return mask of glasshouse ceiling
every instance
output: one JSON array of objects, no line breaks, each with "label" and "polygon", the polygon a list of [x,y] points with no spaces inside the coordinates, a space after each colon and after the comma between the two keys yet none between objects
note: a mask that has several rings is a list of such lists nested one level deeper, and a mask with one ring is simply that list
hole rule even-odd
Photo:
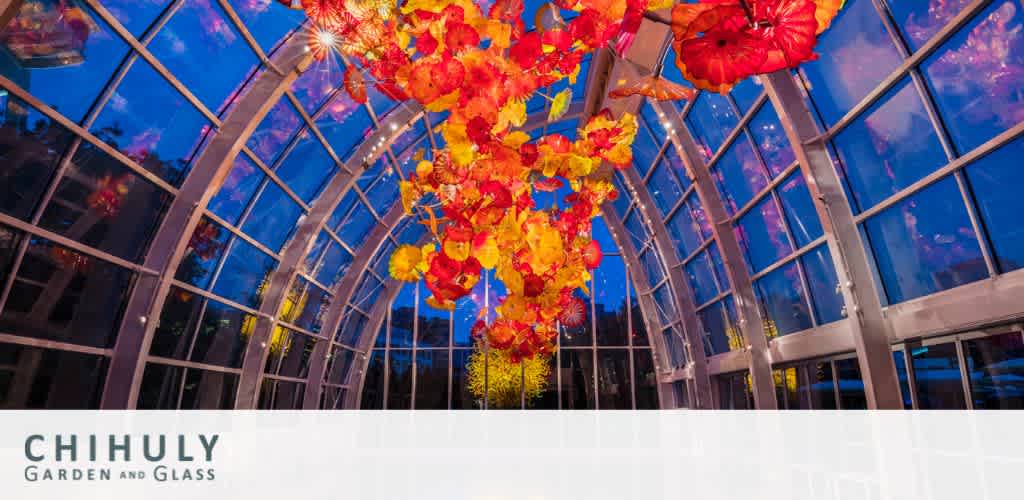
[{"label": "glasshouse ceiling", "polygon": [[[357,407],[374,337],[402,286],[387,276],[387,257],[398,244],[426,242],[426,222],[404,215],[397,182],[444,140],[433,128],[445,118],[412,102],[396,102],[370,87],[368,104],[359,105],[342,89],[343,57],[314,60],[307,49],[308,25],[303,15],[271,0],[82,0],[91,33],[76,64],[48,67],[2,61],[3,106],[25,118],[17,132],[46,173],[4,182],[0,220],[4,246],[0,261],[11,267],[0,296],[3,342],[96,357],[106,374],[81,404],[113,408],[145,407],[145,378],[155,365],[223,373],[235,408],[256,408],[264,379],[306,383],[292,397],[296,407],[317,408],[332,389],[344,408]],[[726,95],[703,92],[691,101],[608,100],[609,88],[655,71],[685,84],[675,67],[667,11],[644,20],[633,46],[622,58],[603,48],[585,62],[567,115],[549,124],[545,97],[530,99],[525,130],[534,137],[553,132],[569,135],[601,108],[640,116],[633,166],[613,174],[622,196],[602,209],[609,240],[626,265],[654,356],[661,407],[673,407],[673,385],[685,383],[690,407],[716,407],[712,376],[746,371],[751,399],[758,408],[777,407],[773,366],[848,352],[859,358],[869,407],[903,408],[891,352],[893,342],[1021,316],[1024,311],[1011,297],[1024,282],[1014,273],[1024,249],[999,209],[1008,206],[997,186],[1020,179],[999,164],[1020,150],[1022,99],[1003,88],[1022,78],[971,56],[1001,47],[1010,66],[1024,64],[1024,44],[1015,30],[1024,17],[1021,3],[1009,0],[945,2],[943,11],[879,0],[850,0],[821,41],[822,58],[793,73],[779,72],[743,82]],[[247,342],[198,358],[196,344],[179,353],[160,343],[170,310],[218,310],[222,322],[235,321]],[[65,330],[30,323],[68,309],[66,283],[81,275],[76,295],[96,294],[87,305],[103,312]],[[290,373],[278,349],[284,341],[307,356],[302,370]],[[120,193],[104,217],[76,214],[108,193]],[[26,263],[49,259],[54,274],[39,278]],[[906,272],[914,266],[931,272],[926,278]]]}]

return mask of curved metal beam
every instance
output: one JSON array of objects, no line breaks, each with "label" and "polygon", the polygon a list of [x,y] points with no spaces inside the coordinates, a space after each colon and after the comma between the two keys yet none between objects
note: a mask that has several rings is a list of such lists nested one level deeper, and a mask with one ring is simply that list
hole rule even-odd
[{"label": "curved metal beam", "polygon": [[825,234],[846,307],[852,313],[850,322],[868,402],[870,409],[903,409],[903,402],[889,340],[889,326],[883,314],[879,293],[872,275],[871,265],[859,233],[850,204],[845,195],[841,182],[828,154],[826,143],[820,136],[812,116],[792,75],[786,70],[761,77],[766,89],[796,156],[812,198],[820,202],[814,204]]},{"label": "curved metal beam", "polygon": [[[422,110],[404,106],[391,113],[387,120],[362,142],[357,151],[352,155],[346,168],[339,170],[319,196],[310,206],[310,211],[298,226],[294,235],[283,249],[278,267],[270,276],[253,335],[247,346],[236,402],[235,409],[247,409],[255,407],[262,377],[265,360],[269,353],[268,343],[279,322],[277,317],[302,264],[324,226],[337,206],[354,185],[360,171],[373,164],[397,136],[404,132],[412,121],[422,116]],[[344,279],[337,289],[332,304],[339,302],[347,303],[355,289],[354,284],[345,289],[346,283]],[[370,258],[366,258],[356,265],[355,261],[347,274],[361,276]]]},{"label": "curved metal beam", "polygon": [[258,124],[311,59],[300,37],[293,36],[278,50],[273,59],[275,66],[283,70],[283,75],[269,70],[260,72],[245,95],[241,96],[230,115],[222,122],[218,132],[200,155],[169,208],[152,241],[144,261],[144,267],[161,271],[159,276],[139,275],[129,297],[115,346],[101,402],[102,409],[135,409],[145,363],[145,355],[149,350],[158,323],[158,319],[178,266],[184,256],[188,242],[206,207],[229,173],[237,155]]}]

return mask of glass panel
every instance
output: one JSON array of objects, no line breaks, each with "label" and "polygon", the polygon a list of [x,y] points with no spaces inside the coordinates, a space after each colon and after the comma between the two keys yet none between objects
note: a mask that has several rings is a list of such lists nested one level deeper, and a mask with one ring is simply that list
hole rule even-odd
[{"label": "glass panel", "polygon": [[614,209],[620,218],[624,216],[632,200],[629,190],[621,177],[621,173],[616,172],[612,179],[618,194],[617,198],[612,203]]},{"label": "glass panel", "polygon": [[880,101],[838,135],[834,141],[856,204],[863,210],[867,209],[932,172],[948,161],[919,96],[908,78],[903,83],[892,90]]},{"label": "glass panel", "polygon": [[390,347],[394,348],[399,347],[403,347],[407,348],[412,347],[415,314],[416,290],[417,284],[407,284],[402,286],[401,290],[392,304],[390,323]]},{"label": "glass panel", "polygon": [[662,334],[668,354],[670,364],[670,368],[676,369],[684,367],[688,361],[682,339],[672,326],[662,332]]},{"label": "glass panel", "polygon": [[763,92],[763,87],[758,77],[754,76],[743,80],[734,87],[730,93],[742,114],[748,112],[756,100]]},{"label": "glass panel", "polygon": [[[338,228],[338,236],[352,248],[356,250],[360,248],[372,228],[376,225],[377,221],[372,215],[364,203],[360,201],[356,201],[347,211]],[[338,209],[342,209],[341,204]]]},{"label": "glass panel", "polygon": [[277,102],[263,118],[246,143],[253,153],[269,167],[273,166],[276,161],[303,124],[303,120],[287,97],[282,97]]},{"label": "glass panel", "polygon": [[786,232],[781,213],[773,197],[765,198],[739,219],[734,229],[745,256],[748,267],[752,274],[760,271],[792,252],[792,247]]},{"label": "glass panel", "polygon": [[452,374],[452,392],[453,396],[451,402],[451,409],[476,409],[481,407],[481,400],[475,398],[469,390],[467,368],[472,351],[468,349],[457,349],[453,351]]},{"label": "glass panel", "polygon": [[912,2],[896,0],[886,0],[888,9],[896,20],[905,41],[910,47],[912,51],[918,49],[940,30],[968,4],[970,0],[937,0]]},{"label": "glass panel", "polygon": [[443,410],[448,408],[448,384],[449,354],[447,350],[433,350],[429,351],[417,351],[416,356],[416,369],[417,373],[416,384],[415,409],[428,409]]},{"label": "glass panel", "polygon": [[131,33],[137,38],[141,38],[142,35],[165,7],[169,0],[102,0],[101,4]]},{"label": "glass panel", "polygon": [[[164,305],[150,351],[150,355],[234,368],[241,368],[245,347],[255,325],[255,317],[215,301],[205,300],[179,288],[173,287]],[[201,313],[203,318],[196,325]]]},{"label": "glass panel", "polygon": [[868,220],[865,226],[874,253],[879,274],[889,301],[893,304],[981,279],[987,277],[987,269],[955,180],[947,177]]},{"label": "glass panel", "polygon": [[120,151],[146,169],[173,185],[178,186],[184,178],[187,170],[204,137],[210,129],[210,123],[145,61],[136,60],[90,129],[93,134]]},{"label": "glass panel", "polygon": [[276,0],[228,0],[243,22],[264,51],[269,52],[278,44],[287,33],[296,28],[305,20],[305,14],[300,10],[295,10],[287,8]]},{"label": "glass panel", "polygon": [[232,169],[217,193],[208,204],[208,210],[230,224],[237,225],[245,209],[249,204],[256,191],[266,177],[262,170],[256,167],[246,154],[241,153],[236,156]]},{"label": "glass panel", "polygon": [[629,350],[623,349],[601,349],[597,350],[599,373],[599,408],[604,409],[632,409],[632,397]]},{"label": "glass panel", "polygon": [[705,161],[710,160],[721,147],[728,136],[738,125],[739,120],[727,98],[718,94],[707,92],[701,92],[697,98],[685,119],[685,123],[690,129],[704,157]]},{"label": "glass panel", "polygon": [[655,138],[651,131],[641,122],[638,124],[638,128],[632,149],[633,153],[633,163],[637,171],[641,177],[646,175],[664,143]]},{"label": "glass panel", "polygon": [[673,323],[677,318],[676,305],[674,295],[668,282],[653,292],[653,297],[661,325],[667,325]]},{"label": "glass panel", "polygon": [[109,362],[108,358],[94,355],[0,343],[0,409],[99,409]]},{"label": "glass panel", "polygon": [[389,372],[387,409],[412,409],[412,350],[390,350],[389,355]]},{"label": "glass panel", "polygon": [[197,225],[190,238],[186,252],[180,263],[175,275],[175,279],[195,286],[204,289],[208,288],[218,264],[231,237],[231,233],[205,216]]},{"label": "glass panel", "polygon": [[333,92],[342,85],[345,66],[337,52],[329,51],[326,57],[322,60],[314,59],[309,68],[298,76],[292,84],[291,91],[308,115],[313,115]]},{"label": "glass panel", "polygon": [[128,270],[101,260],[89,257],[40,238],[32,237],[22,264],[17,271],[7,303],[0,317],[0,331],[16,333],[23,336],[102,348],[113,348],[123,309],[133,285],[134,274]]},{"label": "glass panel", "polygon": [[312,337],[281,327],[276,327],[267,348],[269,352],[264,368],[265,373],[295,378],[304,378],[308,375],[309,359],[317,341]]},{"label": "glass panel", "polygon": [[[674,408],[689,408],[687,384],[685,380],[680,380],[672,383],[672,387],[674,404]],[[639,406],[639,399],[638,400],[638,409],[642,409]],[[639,392],[637,397],[639,398]]]},{"label": "glass panel", "polygon": [[756,156],[752,146],[746,134],[742,134],[714,166],[711,172],[716,182],[716,186],[729,213],[733,214],[749,202],[767,186],[768,182],[762,165]]},{"label": "glass panel", "polygon": [[384,397],[385,389],[384,385],[385,373],[385,351],[382,349],[374,349],[368,362],[366,374],[364,376],[363,388],[361,399],[360,409],[382,409],[384,406]]},{"label": "glass panel", "polygon": [[593,271],[593,291],[595,306],[595,317],[598,345],[606,346],[623,346],[628,345],[628,323],[626,299],[627,288],[626,269],[622,257],[614,256],[605,256],[598,268]]},{"label": "glass panel", "polygon": [[662,215],[666,215],[679,201],[682,198],[683,190],[676,179],[675,175],[671,172],[672,166],[668,164],[668,159],[663,157],[658,163],[648,182],[648,188],[652,198]]},{"label": "glass panel", "polygon": [[837,378],[840,394],[840,401],[841,409],[847,410],[856,409],[867,409],[867,401],[863,382],[857,358],[850,358],[836,361]]},{"label": "glass panel", "polygon": [[802,367],[804,369],[810,382],[809,390],[811,405],[811,409],[837,409],[835,390],[833,379],[832,366],[830,362],[812,362]]},{"label": "glass panel", "polygon": [[171,198],[168,193],[133,173],[117,161],[90,145],[83,144],[79,148],[44,211],[39,226],[130,261],[141,262],[150,241],[160,223]]},{"label": "glass panel", "polygon": [[315,119],[315,123],[327,142],[342,161],[347,161],[358,145],[373,132],[374,128],[371,117],[365,107],[353,101],[346,91],[339,91],[325,107],[325,111]]},{"label": "glass panel", "polygon": [[711,267],[710,260],[706,252],[703,252],[686,264],[685,269],[688,277],[691,290],[693,292],[696,305],[700,305],[709,301],[718,295],[718,291]]},{"label": "glass panel", "polygon": [[55,109],[74,122],[81,122],[99,94],[128,53],[128,46],[117,34],[91,10],[77,3],[71,4],[49,0],[31,0],[22,2],[19,12],[0,32],[0,42],[6,49],[0,55],[0,73],[47,105]]},{"label": "glass panel", "polygon": [[340,245],[333,241],[326,252],[321,264],[321,267],[316,276],[317,281],[326,286],[332,287],[338,283],[348,269],[353,259],[352,255]]},{"label": "glass panel", "polygon": [[51,121],[19,99],[8,96],[5,104],[0,97],[0,180],[0,211],[23,220],[29,221],[54,174],[64,153],[71,141],[73,134],[64,128]]},{"label": "glass panel", "polygon": [[419,295],[420,299],[418,313],[417,347],[421,348],[428,347],[448,347],[451,324],[451,312],[431,307],[426,302],[426,298],[430,296],[427,289],[421,287]]},{"label": "glass panel", "polygon": [[649,349],[635,349],[633,352],[635,373],[634,377],[636,386],[635,389],[636,409],[640,410],[645,409],[659,409],[659,404],[657,384],[657,373],[655,369],[651,352]]},{"label": "glass panel", "polygon": [[849,0],[834,20],[830,28],[819,37],[816,53],[829,55],[801,65],[800,70],[807,80],[809,93],[826,123],[831,126],[872,90],[901,63],[902,59],[884,26],[871,0]]},{"label": "glass panel", "polygon": [[324,381],[328,383],[343,385],[348,382],[348,375],[355,360],[356,356],[353,351],[339,347],[334,347],[326,369]]},{"label": "glass panel", "polygon": [[1020,167],[1020,159],[1024,157],[1024,139],[1018,139],[967,167],[966,174],[977,202],[978,211],[993,245],[993,255],[1001,272],[1007,272],[1024,267],[1024,230],[1017,210],[1020,200],[1020,194],[1016,186],[1024,186],[1024,171]]},{"label": "glass panel", "polygon": [[661,261],[660,256],[652,245],[647,248],[640,256],[640,260],[648,279],[648,289],[657,285],[663,281],[665,277],[664,267]]},{"label": "glass panel", "polygon": [[296,326],[319,334],[322,323],[322,318],[332,298],[327,292],[312,284],[302,277],[297,277],[285,299],[281,309],[280,318],[284,321],[289,322]]},{"label": "glass panel", "polygon": [[727,297],[725,300],[717,302],[698,312],[698,316],[703,329],[702,336],[704,340],[705,352],[709,355],[719,354],[744,348],[745,344],[739,330],[731,297]]},{"label": "glass panel", "polygon": [[826,243],[799,258],[805,273],[814,307],[817,324],[823,324],[842,319],[843,313],[844,300],[838,289],[839,282],[834,269],[829,249]]},{"label": "glass panel", "polygon": [[330,179],[337,171],[334,160],[320,142],[308,129],[304,129],[300,134],[296,144],[276,169],[275,173],[298,197],[308,204],[317,197]]},{"label": "glass panel", "polygon": [[785,213],[788,226],[793,237],[797,248],[805,246],[822,235],[822,229],[816,209],[801,172],[797,171],[777,189],[777,193]]},{"label": "glass panel", "polygon": [[796,368],[789,368],[785,369],[772,371],[778,408],[783,409],[794,410],[801,409],[801,403],[798,392],[798,387],[797,372]]},{"label": "glass panel", "polygon": [[767,167],[772,177],[777,176],[797,160],[794,154],[774,106],[769,102],[762,106],[760,110],[750,121],[748,129],[764,163]]},{"label": "glass panel", "polygon": [[[938,108],[959,151],[965,154],[997,134],[1021,122],[1024,117],[1024,100],[1019,91],[1024,82],[1024,38],[1019,27],[1024,19],[1021,3],[1010,0],[997,0],[943,46],[947,49],[930,57],[922,67]],[[938,7],[937,11],[947,10],[954,11],[967,0],[951,0],[946,8]]]},{"label": "glass panel", "polygon": [[716,279],[717,279],[719,290],[724,292],[730,289],[729,278],[724,265],[724,262],[720,254],[716,243],[712,243],[708,248],[708,251],[711,258]]},{"label": "glass panel", "polygon": [[242,231],[272,251],[280,252],[284,244],[293,233],[299,220],[304,214],[303,209],[282,189],[276,184],[268,180],[241,227]]},{"label": "glass panel", "polygon": [[383,289],[383,283],[369,273],[364,274],[361,282],[351,300],[349,302],[365,311],[370,311]]},{"label": "glass panel", "polygon": [[650,238],[646,225],[642,219],[639,210],[634,210],[624,222],[626,232],[632,240],[633,244],[636,249],[641,250]]},{"label": "glass panel", "polygon": [[704,240],[712,238],[713,234],[713,230],[711,222],[703,208],[700,201],[696,195],[690,195],[686,201],[687,205],[690,210],[697,225],[700,229],[701,234]]},{"label": "glass panel", "polygon": [[349,307],[344,311],[343,318],[335,337],[335,341],[351,347],[355,346],[367,325],[368,319],[365,315],[360,312]]},{"label": "glass panel", "polygon": [[803,285],[800,279],[798,268],[794,263],[790,263],[766,275],[755,283],[760,300],[768,319],[769,338],[784,335],[813,327],[811,315],[809,310]]},{"label": "glass panel", "polygon": [[[150,51],[203,103],[212,111],[219,113],[247,76],[258,66],[259,62],[252,50],[226,17],[218,3],[210,0],[184,0],[183,4],[149,45]],[[212,68],[211,62],[217,62]],[[211,69],[216,73],[211,76]]]},{"label": "glass panel", "polygon": [[276,265],[276,261],[271,257],[253,246],[240,239],[235,238],[222,269],[213,288],[213,293],[230,300],[252,308],[257,308],[263,296],[266,278]]},{"label": "glass panel", "polygon": [[381,176],[367,192],[366,195],[370,205],[381,218],[394,206],[399,197],[399,187],[398,183],[400,179],[393,172],[389,164],[387,171]]},{"label": "glass panel", "polygon": [[302,409],[303,392],[305,385],[300,383],[265,378],[261,386],[257,409],[289,410]]},{"label": "glass panel", "polygon": [[1015,332],[1001,335],[964,341],[964,351],[969,375],[973,405],[974,409],[1024,409],[1024,389],[1019,382],[1024,376],[1024,341],[1020,332]]},{"label": "glass panel", "polygon": [[686,258],[698,248],[702,241],[700,230],[690,211],[688,206],[684,205],[678,209],[666,223],[667,228],[680,258]]},{"label": "glass panel", "polygon": [[595,398],[593,350],[588,349],[584,350],[564,349],[559,351],[561,376],[561,406],[562,410],[585,409],[596,409]]},{"label": "glass panel", "polygon": [[906,365],[904,352],[901,350],[897,350],[893,352],[894,360],[902,397],[904,409],[912,409],[913,405],[912,396],[909,385],[909,379]]},{"label": "glass panel", "polygon": [[960,367],[955,344],[948,343],[923,347],[916,347],[911,349],[911,358],[918,395],[918,409],[966,409]]}]

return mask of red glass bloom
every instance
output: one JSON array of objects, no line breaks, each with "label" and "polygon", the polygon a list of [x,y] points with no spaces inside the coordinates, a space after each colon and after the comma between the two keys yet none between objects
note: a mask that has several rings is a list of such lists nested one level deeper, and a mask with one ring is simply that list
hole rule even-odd
[{"label": "red glass bloom", "polygon": [[564,326],[571,328],[582,326],[586,316],[586,306],[582,299],[573,295],[563,307],[558,317],[559,322]]}]

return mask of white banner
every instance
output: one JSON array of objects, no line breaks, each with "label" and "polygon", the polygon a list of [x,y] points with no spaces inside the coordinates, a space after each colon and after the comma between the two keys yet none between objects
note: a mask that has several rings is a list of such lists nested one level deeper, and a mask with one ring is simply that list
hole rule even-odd
[{"label": "white banner", "polygon": [[24,411],[0,413],[0,498],[207,499],[249,498],[304,499],[525,499],[671,499],[816,500],[843,499],[939,500],[1020,499],[1024,465],[1024,413],[1006,412],[552,412],[463,411],[459,412],[91,412]]}]

